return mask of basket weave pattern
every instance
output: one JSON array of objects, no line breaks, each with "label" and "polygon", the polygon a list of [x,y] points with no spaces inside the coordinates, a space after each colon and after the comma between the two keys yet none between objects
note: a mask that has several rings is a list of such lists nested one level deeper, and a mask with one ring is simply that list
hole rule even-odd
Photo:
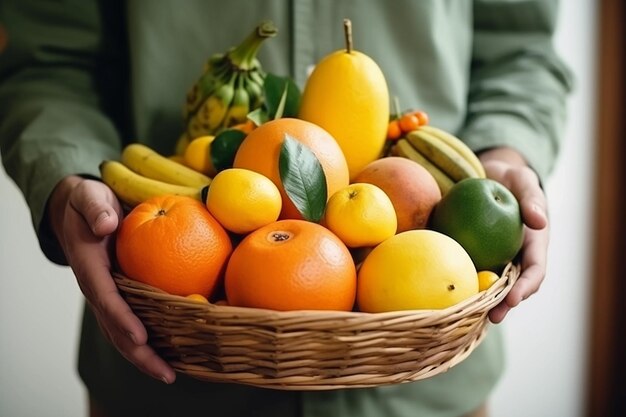
[{"label": "basket weave pattern", "polygon": [[454,306],[441,310],[414,310],[372,314],[359,312],[295,311],[285,312],[197,303],[182,297],[171,295],[114,273],[118,289],[148,330],[152,347],[178,371],[205,381],[232,382],[285,390],[320,390],[377,386],[415,381],[442,373],[466,358],[484,338],[488,329],[487,312],[504,298],[515,282],[520,272],[517,265],[510,264],[492,287]]}]

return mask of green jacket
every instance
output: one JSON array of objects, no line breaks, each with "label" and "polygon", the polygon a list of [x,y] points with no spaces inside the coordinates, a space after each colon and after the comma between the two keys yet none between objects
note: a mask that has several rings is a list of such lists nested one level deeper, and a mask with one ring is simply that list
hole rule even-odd
[{"label": "green jacket", "polygon": [[[402,108],[419,108],[428,112],[432,123],[460,135],[475,151],[495,146],[509,146],[519,150],[544,180],[550,171],[558,151],[571,75],[553,51],[552,38],[557,12],[556,1],[438,0],[351,0],[195,0],[179,1],[153,0],[67,0],[60,2],[5,0],[0,5],[0,24],[6,29],[7,45],[0,53],[0,144],[4,168],[24,193],[44,253],[55,263],[65,262],[43,222],[46,201],[55,184],[67,174],[98,175],[98,164],[104,159],[117,158],[124,143],[142,141],[165,153],[171,151],[182,130],[182,109],[187,89],[198,79],[205,58],[238,43],[261,19],[270,18],[279,27],[279,35],[263,44],[259,58],[268,72],[292,76],[302,88],[309,67],[330,52],[343,47],[342,18],[352,19],[355,48],[373,57],[385,73],[391,94],[399,97]],[[425,381],[375,389],[322,392],[284,392],[239,386],[201,383],[182,376],[170,387],[141,375],[104,341],[90,312],[86,311],[82,334],[79,369],[88,389],[114,415],[123,415],[124,403],[129,416],[191,415],[203,411],[218,415],[330,416],[458,416],[483,403],[503,370],[502,345],[494,327],[490,336],[467,360],[444,374]]]}]

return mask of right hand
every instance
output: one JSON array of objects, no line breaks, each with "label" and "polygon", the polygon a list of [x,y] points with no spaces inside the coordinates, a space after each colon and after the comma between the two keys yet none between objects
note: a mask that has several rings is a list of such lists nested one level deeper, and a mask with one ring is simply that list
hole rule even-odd
[{"label": "right hand", "polygon": [[68,176],[59,182],[51,195],[48,206],[48,213],[52,228],[76,277],[79,286],[96,317],[103,333],[121,354],[143,372],[166,383],[172,383],[176,377],[174,370],[147,344],[147,334],[146,329],[121,296],[111,275],[112,264],[113,236],[123,216],[122,207],[111,189],[100,181],[86,179],[76,176]]}]

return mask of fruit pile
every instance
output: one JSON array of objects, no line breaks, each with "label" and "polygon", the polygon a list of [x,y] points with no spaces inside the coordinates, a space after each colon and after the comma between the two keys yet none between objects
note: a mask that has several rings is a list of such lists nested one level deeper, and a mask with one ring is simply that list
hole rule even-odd
[{"label": "fruit pile", "polygon": [[[278,310],[327,310],[377,312],[413,309],[443,309],[488,288],[522,247],[523,228],[518,203],[508,189],[487,177],[478,157],[457,137],[430,124],[426,112],[406,112],[416,120],[405,121],[400,136],[389,135],[391,125],[399,116],[390,116],[388,88],[383,73],[370,57],[353,49],[350,23],[345,21],[347,47],[329,54],[316,65],[301,94],[294,94],[293,83],[263,72],[254,57],[262,40],[276,34],[274,26],[266,22],[238,47],[210,61],[206,71],[188,97],[186,116],[187,127],[174,155],[164,156],[141,144],[132,144],[123,149],[121,161],[105,161],[100,165],[102,179],[129,209],[118,231],[116,251],[119,270],[130,278],[197,301]],[[247,118],[226,116],[242,104],[232,97],[225,101],[220,85],[231,85],[234,80],[249,88],[251,78],[265,91],[246,106]],[[207,129],[198,129],[198,116],[205,119]],[[211,103],[220,98],[222,104],[217,111]]]}]

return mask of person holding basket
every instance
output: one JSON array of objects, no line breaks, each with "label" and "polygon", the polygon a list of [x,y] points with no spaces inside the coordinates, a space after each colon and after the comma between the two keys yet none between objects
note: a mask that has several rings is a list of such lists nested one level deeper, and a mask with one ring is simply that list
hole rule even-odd
[{"label": "person holding basket", "polygon": [[510,310],[538,291],[546,272],[549,225],[546,198],[541,185],[548,178],[557,156],[572,77],[553,49],[552,41],[557,15],[556,1],[507,2],[479,0],[468,2],[366,0],[362,2],[280,0],[242,1],[69,1],[54,3],[6,0],[0,8],[0,24],[6,40],[0,43],[0,143],[4,168],[20,188],[30,208],[34,228],[44,254],[54,263],[71,266],[86,303],[81,331],[79,372],[89,394],[90,416],[174,416],[204,413],[225,416],[485,416],[489,396],[504,369],[504,352],[500,333],[494,325],[486,338],[466,360],[444,373],[418,382],[365,389],[334,390],[319,392],[270,390],[235,384],[206,383],[178,373],[150,347],[146,329],[118,292],[111,273],[114,263],[109,251],[124,212],[113,191],[99,180],[98,166],[102,160],[119,158],[122,146],[135,139],[165,153],[172,152],[182,127],[180,104],[207,54],[235,44],[261,19],[271,18],[285,34],[265,44],[259,55],[267,72],[289,75],[302,87],[310,67],[324,54],[341,46],[341,18],[350,16],[358,45],[378,62],[399,102],[427,108],[431,119],[460,137],[480,156],[488,176],[507,186],[519,201],[527,231],[520,258],[522,273],[508,296],[488,314],[493,324],[502,322]]}]

